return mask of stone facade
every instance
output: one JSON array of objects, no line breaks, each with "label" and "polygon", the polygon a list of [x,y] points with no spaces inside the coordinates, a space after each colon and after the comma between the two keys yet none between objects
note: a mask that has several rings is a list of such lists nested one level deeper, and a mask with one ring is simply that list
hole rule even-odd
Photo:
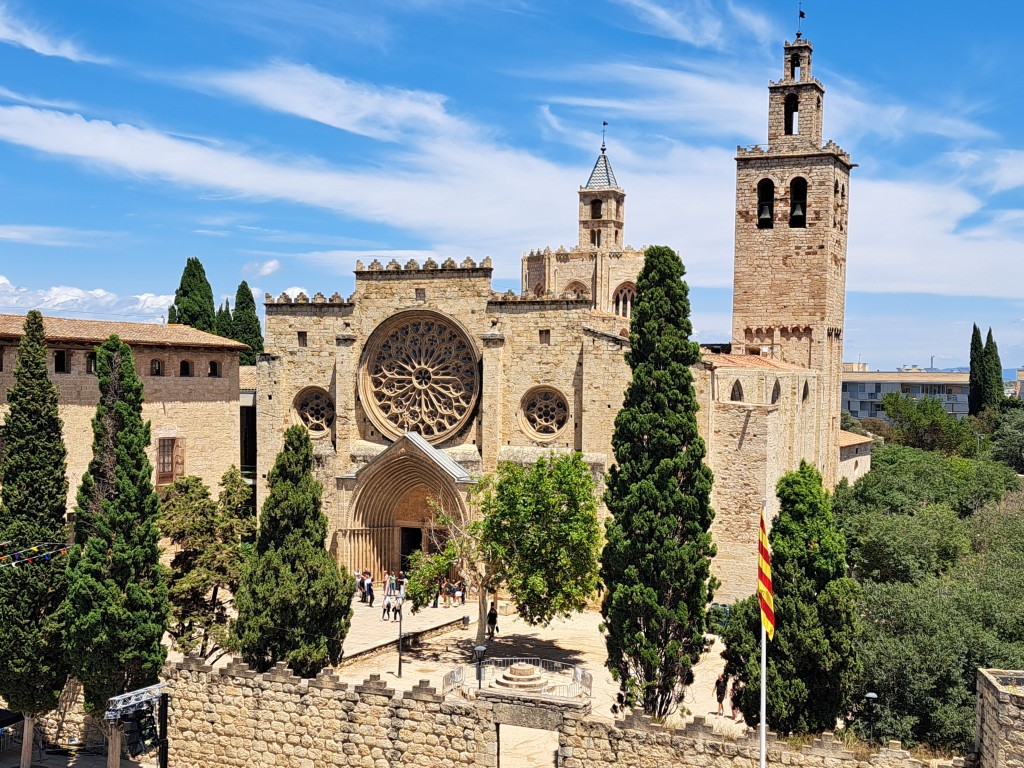
[{"label": "stone facade", "polygon": [[[94,372],[94,348],[115,332],[131,347],[137,371],[144,386],[143,419],[151,422],[151,443],[146,451],[154,468],[154,481],[160,486],[183,474],[197,475],[214,490],[224,472],[233,464],[239,464],[239,373],[238,354],[244,345],[187,327],[46,318],[43,319],[49,347],[49,373],[58,390],[60,415],[64,424],[64,439],[68,452],[69,509],[73,508],[78,487],[92,457],[92,421],[99,398],[98,382]],[[24,322],[23,316],[0,315],[0,419],[6,414],[7,390],[13,385],[18,343]]]},{"label": "stone facade", "polygon": [[869,472],[871,467],[871,455],[873,444],[872,438],[845,431],[840,432],[839,441],[840,449],[838,471],[840,480],[844,479],[851,484]]},{"label": "stone facade", "polygon": [[[330,526],[329,546],[346,568],[380,571],[401,569],[409,552],[427,545],[433,502],[468,515],[473,481],[505,460],[527,464],[550,451],[581,451],[599,482],[614,459],[610,439],[631,371],[624,361],[629,323],[644,252],[624,245],[625,198],[603,146],[587,183],[577,191],[579,242],[571,249],[535,249],[523,256],[521,293],[491,291],[491,260],[357,264],[353,295],[266,296],[266,358],[257,366],[258,495],[266,495],[265,480],[289,425],[305,422],[313,436]],[[722,584],[715,600],[728,601],[750,594],[755,587],[757,526],[763,499],[774,514],[777,479],[806,459],[817,465],[830,486],[839,475],[839,396],[845,269],[845,223],[849,157],[834,145],[820,146],[820,105],[809,107],[799,131],[787,134],[786,94],[820,98],[821,85],[809,77],[810,45],[800,40],[786,45],[787,69],[781,84],[771,84],[770,147],[738,153],[734,326],[732,343],[708,348],[693,372],[701,410],[697,416],[715,478],[712,501],[717,512],[713,532],[719,551],[713,567]],[[767,177],[781,193],[766,200],[775,228],[758,227],[758,186]],[[796,202],[803,204],[794,226],[787,219]],[[792,56],[803,62],[798,79],[793,78]],[[787,191],[801,178],[798,201]]]},{"label": "stone facade", "polygon": [[1024,672],[1016,671],[978,669],[977,684],[975,742],[975,752],[979,760],[979,768],[1024,768]]}]

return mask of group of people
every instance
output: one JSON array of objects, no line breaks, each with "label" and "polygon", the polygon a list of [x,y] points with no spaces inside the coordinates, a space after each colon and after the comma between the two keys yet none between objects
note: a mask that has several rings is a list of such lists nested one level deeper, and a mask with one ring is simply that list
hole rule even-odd
[{"label": "group of people", "polygon": [[[385,602],[385,610],[390,614],[394,609],[394,600],[387,600],[397,596],[399,600],[404,601],[406,588],[408,580],[403,570],[395,573],[385,571],[382,582],[384,586]],[[375,598],[373,573],[368,570],[356,572],[356,584],[360,602],[373,607]]]},{"label": "group of people", "polygon": [[729,683],[729,677],[723,673],[718,676],[714,686],[714,691],[717,701],[717,716],[724,716],[724,711],[725,699],[728,694],[731,711],[731,718],[735,721],[741,721],[743,716],[739,708],[739,695],[744,684],[737,679],[733,679],[731,687]]},{"label": "group of people", "polygon": [[466,590],[464,582],[457,580],[450,580],[446,577],[442,577],[439,581],[437,594],[435,596],[433,604],[434,609],[438,607],[439,601],[443,600],[443,604],[446,609],[452,605],[465,605],[466,597]]}]

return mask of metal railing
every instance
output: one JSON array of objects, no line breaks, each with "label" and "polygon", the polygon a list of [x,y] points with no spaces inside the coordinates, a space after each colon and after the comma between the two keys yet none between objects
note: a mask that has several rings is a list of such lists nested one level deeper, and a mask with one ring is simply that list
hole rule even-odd
[{"label": "metal railing", "polygon": [[543,694],[563,698],[592,697],[593,675],[580,666],[534,657],[505,657],[488,659],[480,663],[457,667],[445,675],[442,684],[442,696],[461,688],[464,694],[481,685],[488,688],[488,681],[492,681],[514,664],[527,664],[537,668],[540,672],[549,676]]},{"label": "metal railing", "polygon": [[442,695],[446,695],[454,691],[463,687],[465,676],[465,668],[460,666],[452,670],[444,675],[442,685]]}]

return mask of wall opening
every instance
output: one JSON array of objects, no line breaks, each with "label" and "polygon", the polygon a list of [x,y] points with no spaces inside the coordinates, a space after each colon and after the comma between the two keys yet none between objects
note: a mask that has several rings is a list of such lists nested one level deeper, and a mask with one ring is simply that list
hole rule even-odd
[{"label": "wall opening", "polygon": [[742,402],[744,398],[743,388],[739,380],[736,380],[733,385],[730,396],[730,400],[734,402]]},{"label": "wall opening", "polygon": [[786,135],[799,135],[799,98],[797,94],[792,93],[785,96],[784,109],[784,127]]},{"label": "wall opening", "polygon": [[795,177],[790,184],[790,213],[789,226],[792,228],[805,228],[807,219],[807,180],[801,177]]},{"label": "wall opening", "polygon": [[591,219],[601,219],[603,211],[603,201],[599,199],[591,200],[590,206],[591,212]]},{"label": "wall opening", "polygon": [[757,212],[757,227],[760,229],[773,228],[774,218],[774,208],[775,186],[772,180],[768,179],[762,179],[757,186],[758,201]]}]

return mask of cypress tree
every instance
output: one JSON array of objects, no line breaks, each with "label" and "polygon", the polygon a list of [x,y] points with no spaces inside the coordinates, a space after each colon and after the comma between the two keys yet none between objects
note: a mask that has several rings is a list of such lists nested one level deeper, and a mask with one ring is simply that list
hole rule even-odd
[{"label": "cypress tree", "polygon": [[242,352],[240,356],[240,365],[255,365],[259,356],[264,350],[260,323],[256,311],[256,307],[251,290],[246,281],[243,280],[238,287],[235,300],[235,309],[233,317],[233,330],[231,337],[237,341],[247,344],[251,349]]},{"label": "cypress tree", "polygon": [[215,321],[215,333],[219,336],[227,338],[232,338],[233,330],[233,322],[232,315],[228,301],[226,299],[224,303],[217,311]]},{"label": "cypress tree", "polygon": [[[56,389],[47,374],[47,352],[42,314],[35,310],[28,312],[14,370],[15,381],[6,394],[9,410],[2,428],[5,449],[0,458],[0,475],[4,479],[0,494],[0,540],[12,542],[5,554],[39,544],[43,554],[57,549],[67,538],[66,510],[67,500],[66,455]],[[61,626],[56,614],[66,590],[65,558],[51,557],[12,567],[0,567],[0,694],[10,708],[23,713],[30,733],[33,719],[56,708],[68,672],[63,653]],[[31,739],[22,755],[22,767],[31,764]]]},{"label": "cypress tree", "polygon": [[[832,515],[830,500],[815,466],[802,461],[798,470],[784,475],[776,485],[781,511],[769,534],[775,614],[775,634],[768,651],[767,714],[770,727],[783,733],[810,733],[834,729],[837,721],[853,706],[863,670],[856,650],[859,634],[860,589],[847,575],[846,542]],[[738,703],[748,723],[756,723],[759,715],[760,661],[759,644],[760,616],[756,596],[735,605],[725,631],[727,672],[737,673],[745,683]]]},{"label": "cypress tree", "polygon": [[175,293],[175,300],[168,312],[168,322],[188,325],[212,333],[216,332],[215,306],[212,289],[207,279],[204,268],[199,259],[194,257],[188,259],[178,288]]},{"label": "cypress tree", "polygon": [[617,418],[612,440],[616,461],[608,473],[605,500],[611,515],[607,523],[607,541],[602,554],[601,577],[607,590],[602,605],[609,667],[620,686],[619,703],[627,707],[640,703],[646,712],[662,719],[677,707],[684,687],[692,681],[692,668],[706,648],[707,607],[717,583],[709,569],[715,549],[709,530],[714,515],[709,503],[713,476],[703,460],[707,451],[696,426],[697,405],[690,368],[700,360],[699,345],[691,340],[690,308],[683,264],[670,247],[649,247],[639,278],[626,359],[634,374]]},{"label": "cypress tree", "polygon": [[970,348],[969,397],[968,406],[969,415],[978,415],[983,408],[983,404],[985,392],[985,384],[987,379],[983,344],[980,329],[975,323],[973,327]]},{"label": "cypress tree", "polygon": [[985,381],[984,396],[982,404],[982,408],[997,407],[1002,403],[1004,397],[1002,370],[1002,366],[996,343],[993,336],[991,328],[989,328],[983,352],[983,359],[985,375]]},{"label": "cypress tree", "polygon": [[100,399],[93,422],[93,456],[78,492],[73,546],[68,557],[68,593],[61,610],[66,623],[66,647],[74,675],[83,685],[86,711],[96,717],[104,711],[109,697],[156,683],[167,653],[161,642],[170,612],[166,571],[159,561],[158,498],[152,483],[153,471],[145,450],[150,441],[150,425],[142,420],[143,389],[129,347],[114,334],[96,349]]},{"label": "cypress tree", "polygon": [[312,477],[312,444],[306,428],[295,424],[285,432],[284,446],[267,478],[270,492],[261,512],[255,552],[245,565],[235,602],[239,614],[233,628],[235,645],[245,661],[259,671],[266,671],[278,661],[285,661],[298,676],[313,677],[326,665],[338,663],[351,619],[351,597],[355,590],[354,577],[340,571],[337,561],[324,549],[328,522],[321,508],[322,486]]}]

